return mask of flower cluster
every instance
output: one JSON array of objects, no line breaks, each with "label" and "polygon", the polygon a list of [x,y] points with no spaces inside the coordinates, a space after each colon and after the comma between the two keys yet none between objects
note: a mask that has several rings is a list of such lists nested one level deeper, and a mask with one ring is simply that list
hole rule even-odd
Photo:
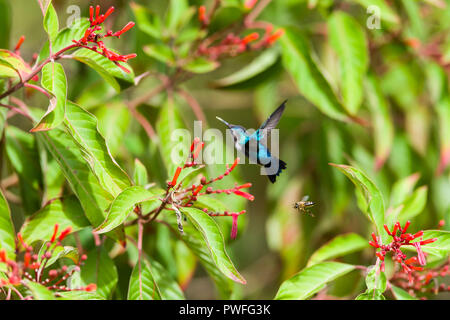
[{"label": "flower cluster", "polygon": [[[439,292],[443,292],[450,291],[450,285],[443,283],[439,284],[438,277],[445,277],[450,275],[450,259],[445,264],[436,268],[419,271],[411,271],[408,276],[404,273],[395,273],[390,281],[392,283],[398,287],[400,287],[407,291],[410,295],[416,296],[419,294],[424,294],[429,293],[438,294]],[[423,296],[422,299],[426,299]]]},{"label": "flower cluster", "polygon": [[121,55],[107,48],[101,39],[109,37],[116,37],[118,38],[124,33],[131,29],[135,24],[134,22],[130,22],[124,26],[121,30],[114,32],[110,30],[104,34],[98,33],[103,29],[102,25],[107,18],[114,12],[114,7],[110,7],[104,14],[100,14],[100,7],[98,4],[95,9],[90,5],[90,15],[89,19],[90,23],[90,27],[85,32],[84,36],[78,40],[71,40],[80,47],[86,48],[96,52],[104,56],[114,63],[128,74],[130,71],[118,62],[126,62],[130,59],[136,57],[136,54]]},{"label": "flower cluster", "polygon": [[[391,252],[393,260],[401,265],[403,272],[408,275],[412,282],[412,271],[422,271],[425,264],[426,264],[425,255],[421,248],[422,245],[425,245],[436,241],[438,239],[435,238],[411,242],[413,240],[422,237],[424,232],[420,231],[414,234],[406,233],[407,230],[410,225],[410,221],[407,221],[402,229],[401,225],[398,221],[394,226],[392,232],[389,229],[387,225],[384,225],[384,230],[393,238],[392,242],[386,245],[381,244],[379,240],[373,232],[372,235],[373,241],[369,241],[370,245],[380,250],[376,254],[381,261],[381,269],[384,270],[384,263],[385,257],[388,252]],[[401,247],[404,246],[415,246],[417,253],[417,257],[407,258],[406,254],[402,252]],[[420,266],[414,265],[418,263]]]},{"label": "flower cluster", "polygon": [[[278,38],[279,38],[283,35],[284,31],[283,29],[279,29],[274,32],[273,29],[273,25],[267,22],[260,21],[256,22],[252,21],[244,24],[245,29],[258,29],[263,30],[263,34],[261,37],[259,32],[252,32],[242,37],[238,35],[243,30],[230,31],[223,37],[222,33],[215,34],[208,38],[199,45],[197,49],[197,54],[212,60],[216,60],[224,56],[232,57],[248,51],[254,51],[272,46]],[[208,15],[205,6],[200,6],[198,9],[198,19],[203,29],[209,25],[213,11]],[[254,0],[245,2],[245,8],[249,11],[253,9],[257,1]]]},{"label": "flower cluster", "polygon": [[84,254],[75,261],[75,265],[69,266],[68,265],[58,266],[52,263],[52,259],[55,259],[63,247],[62,242],[71,232],[71,227],[66,228],[58,234],[59,225],[55,223],[52,237],[49,241],[45,242],[41,250],[37,254],[32,246],[26,244],[21,234],[17,234],[16,245],[16,260],[9,259],[5,250],[0,250],[0,264],[6,265],[5,271],[6,279],[0,279],[0,287],[9,291],[12,290],[17,294],[20,299],[28,300],[33,298],[30,296],[23,296],[19,290],[22,285],[26,286],[26,280],[41,284],[51,290],[56,292],[61,291],[96,291],[96,284],[91,284],[82,288],[70,288],[66,286],[65,281],[76,272],[80,271],[80,268],[88,257]]},{"label": "flower cluster", "polygon": [[[168,182],[168,190],[173,189],[174,194],[176,195],[172,203],[176,212],[178,212],[178,207],[192,207],[198,197],[210,194],[218,194],[223,193],[228,195],[233,194],[244,197],[248,200],[253,201],[255,196],[241,190],[252,186],[251,182],[240,185],[235,184],[234,187],[227,189],[213,189],[212,184],[217,181],[221,180],[232,172],[239,162],[239,158],[235,159],[234,163],[230,167],[227,163],[225,172],[217,177],[208,180],[206,177],[202,176],[198,185],[194,184],[182,189],[182,182],[177,184],[179,176],[183,169],[199,165],[195,161],[204,146],[204,142],[200,142],[199,138],[195,138],[191,146],[188,159],[184,165],[177,167],[176,171],[171,181]],[[233,220],[231,234],[231,238],[235,238],[237,234],[237,223],[238,217],[246,212],[245,210],[238,212],[230,212],[226,211],[222,212],[214,212],[207,209],[202,209],[205,213],[211,216],[231,216]],[[180,227],[180,219],[179,221],[179,229]]]}]

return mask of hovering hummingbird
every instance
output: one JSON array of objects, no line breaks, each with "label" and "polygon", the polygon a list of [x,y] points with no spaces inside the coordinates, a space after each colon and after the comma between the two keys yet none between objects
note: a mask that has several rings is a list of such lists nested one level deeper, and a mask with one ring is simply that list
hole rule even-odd
[{"label": "hovering hummingbird", "polygon": [[231,130],[235,143],[235,148],[240,152],[245,154],[245,156],[260,165],[264,166],[268,175],[269,180],[273,183],[275,183],[277,177],[286,166],[285,162],[271,155],[269,150],[261,141],[268,134],[270,130],[275,128],[279,121],[285,108],[286,100],[277,108],[261,126],[257,131],[250,135],[249,135],[244,127],[237,125],[230,124],[219,117],[215,117],[224,123]]}]

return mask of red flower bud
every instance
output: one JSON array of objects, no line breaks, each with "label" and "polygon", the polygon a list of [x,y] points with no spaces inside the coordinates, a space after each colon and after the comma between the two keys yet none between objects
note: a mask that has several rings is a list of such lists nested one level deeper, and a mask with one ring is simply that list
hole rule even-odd
[{"label": "red flower bud", "polygon": [[178,178],[182,170],[182,168],[181,167],[177,167],[176,171],[171,182],[169,184],[170,187],[172,187],[176,185],[177,181]]},{"label": "red flower bud", "polygon": [[242,39],[242,43],[245,45],[246,45],[251,42],[257,40],[259,38],[259,34],[255,32],[252,33],[246,36]]}]

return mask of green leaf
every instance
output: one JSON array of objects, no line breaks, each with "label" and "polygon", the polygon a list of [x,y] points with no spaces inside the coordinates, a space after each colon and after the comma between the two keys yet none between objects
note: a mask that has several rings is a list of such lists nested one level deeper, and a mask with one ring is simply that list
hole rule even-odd
[{"label": "green leaf", "polygon": [[15,260],[15,251],[16,247],[15,242],[15,232],[13,224],[11,219],[11,215],[9,206],[2,192],[0,190],[0,237],[1,249],[6,251],[6,254],[9,259]]},{"label": "green leaf", "polygon": [[404,202],[413,189],[420,177],[420,173],[415,173],[407,177],[397,181],[392,188],[390,200],[390,207],[395,207],[399,205]]},{"label": "green leaf", "polygon": [[373,292],[373,290],[377,290],[381,293],[382,293],[386,290],[387,282],[386,276],[385,272],[380,271],[380,269],[375,266],[371,266],[368,268],[368,272],[365,279],[366,284],[367,288],[366,292]]},{"label": "green leaf", "polygon": [[10,1],[6,0],[0,0],[0,30],[3,30],[2,31],[0,35],[0,48],[5,48],[9,46],[10,34],[12,22],[12,9],[11,11]]},{"label": "green leaf", "polygon": [[105,298],[98,294],[94,292],[89,292],[78,290],[76,291],[58,292],[57,295],[59,300],[106,300]]},{"label": "green leaf", "polygon": [[148,173],[146,168],[139,159],[136,158],[135,161],[135,166],[133,178],[135,184],[141,186],[146,186],[148,183]]},{"label": "green leaf", "polygon": [[[59,52],[60,50],[73,44],[72,40],[79,40],[84,36],[86,29],[90,26],[90,22],[86,19],[79,19],[76,23],[69,28],[65,28],[60,31],[57,36],[52,43],[52,49],[53,53]],[[50,55],[49,48],[49,42],[46,42],[39,54],[38,61],[41,62],[45,59]]]},{"label": "green leaf", "polygon": [[422,186],[416,190],[404,201],[403,206],[401,210],[398,215],[398,221],[402,224],[411,219],[417,215],[422,212],[425,207],[427,200],[428,189],[427,186]]},{"label": "green leaf", "polygon": [[[125,221],[128,216],[133,210],[136,205],[142,202],[147,201],[153,198],[158,198],[155,194],[147,190],[140,186],[132,186],[127,188],[118,195],[114,200],[111,205],[111,207],[105,220],[102,224],[95,229],[95,232],[100,234],[111,231],[121,225]],[[162,202],[159,200],[154,200],[154,202]]]},{"label": "green leaf", "polygon": [[404,290],[391,284],[391,288],[395,298],[398,300],[418,300],[418,299],[412,296]]},{"label": "green leaf", "polygon": [[161,23],[159,17],[155,14],[151,12],[144,7],[136,3],[132,2],[131,1],[130,6],[136,19],[136,23],[139,29],[145,33],[155,38],[161,38]]},{"label": "green leaf", "polygon": [[125,72],[114,63],[107,58],[100,54],[88,49],[82,48],[73,53],[73,58],[87,65],[93,69],[107,82],[118,92],[134,84],[134,74],[130,66],[127,63],[121,62],[119,63],[126,68],[131,71],[129,73]]},{"label": "green leaf", "polygon": [[216,61],[208,60],[204,58],[200,57],[189,62],[185,65],[182,68],[187,71],[194,73],[207,73],[212,71],[219,67],[220,64]]},{"label": "green leaf", "polygon": [[[449,255],[450,251],[450,231],[430,230],[426,230],[428,231],[424,231],[423,240],[435,238],[437,239],[436,241],[425,245],[421,246],[423,252],[431,254],[436,256],[445,257]],[[406,246],[405,249],[412,251],[416,251],[415,247],[411,246]]]},{"label": "green leaf", "polygon": [[383,197],[375,184],[360,170],[347,165],[338,165],[330,163],[333,166],[337,168],[347,176],[353,183],[356,187],[360,195],[358,198],[363,208],[362,209],[369,219],[375,226],[379,235],[384,239],[386,238],[383,225],[384,225],[384,213],[385,213]]},{"label": "green leaf", "polygon": [[183,25],[189,20],[193,10],[189,8],[189,4],[187,0],[170,0],[167,14],[166,25],[167,31],[169,34],[174,36],[178,30],[180,30]]},{"label": "green leaf", "polygon": [[114,198],[99,181],[90,168],[84,158],[82,152],[79,147],[68,133],[59,129],[55,129],[50,131],[38,133],[38,136],[44,144],[47,149],[58,163],[60,168],[80,202],[86,216],[93,226],[97,226],[105,220],[105,212]]},{"label": "green leaf", "polygon": [[47,32],[50,42],[52,43],[58,35],[59,25],[57,14],[51,2],[50,2],[47,7],[43,22],[45,31]]},{"label": "green leaf", "polygon": [[342,96],[344,105],[350,114],[356,114],[360,106],[363,99],[363,79],[368,67],[369,59],[367,45],[367,40],[364,31],[357,21],[349,15],[341,11],[335,11],[328,20],[328,27],[330,42],[337,54],[339,59]]},{"label": "green leaf", "polygon": [[31,131],[33,132],[50,130],[62,123],[65,114],[67,94],[67,79],[63,68],[61,64],[52,62],[45,65],[42,70],[42,78],[41,82],[43,87],[53,95],[50,99],[50,104],[45,114],[36,126]]},{"label": "green leaf", "polygon": [[122,144],[124,136],[130,125],[131,116],[128,109],[124,103],[118,101],[114,102],[108,103],[108,105],[99,107],[95,112],[95,116],[97,117],[98,121],[98,127],[99,131],[104,137],[110,151],[114,155],[118,154],[119,149]]},{"label": "green leaf", "polygon": [[162,265],[153,260],[150,264],[146,259],[143,259],[140,267],[141,271],[139,273],[139,263],[134,268],[130,280],[128,292],[128,300],[181,300],[185,299],[182,291],[176,282]]},{"label": "green leaf", "polygon": [[175,58],[172,50],[167,45],[163,44],[154,44],[150,45],[147,45],[143,47],[143,49],[144,53],[153,58],[168,65],[169,66],[173,66],[175,63]]},{"label": "green leaf", "polygon": [[[17,77],[19,73],[23,77],[31,73],[31,69],[29,65],[18,55],[8,50],[0,49],[0,74],[4,74],[4,77]],[[12,73],[14,69],[15,74]]]},{"label": "green leaf", "polygon": [[439,101],[436,105],[436,111],[438,115],[439,127],[440,152],[440,157],[441,159],[439,167],[437,172],[440,173],[444,171],[445,167],[448,167],[448,160],[447,160],[450,156],[450,97],[447,93],[447,95]]},{"label": "green leaf", "polygon": [[70,195],[69,197],[53,200],[40,210],[27,219],[21,228],[21,232],[24,240],[27,244],[32,244],[36,241],[41,240],[50,240],[53,233],[54,224],[58,224],[60,231],[70,226],[73,232],[80,230],[91,225],[86,218],[83,210],[76,198]]},{"label": "green leaf", "polygon": [[54,294],[44,286],[38,283],[29,280],[25,280],[25,286],[30,290],[34,300],[55,300]]},{"label": "green leaf", "polygon": [[88,257],[81,269],[80,273],[76,273],[72,276],[71,285],[76,288],[79,287],[84,287],[92,283],[97,285],[96,295],[97,294],[107,299],[111,299],[118,281],[118,272],[113,260],[109,257],[106,248],[95,248],[87,254]]},{"label": "green leaf", "polygon": [[[77,249],[73,247],[69,246],[56,246],[53,250],[51,258],[47,260],[46,265],[45,263],[45,268],[47,268],[53,264],[57,261],[62,258],[67,258],[73,261],[73,263],[77,264],[79,263],[79,259],[80,257]],[[42,245],[40,250],[38,254],[39,260],[42,261],[44,253],[48,250],[48,246],[46,245],[50,243],[51,242],[47,241],[42,244]]]},{"label": "green leaf", "polygon": [[[177,149],[180,145],[180,141],[175,139],[177,133],[180,133],[180,129],[185,129],[184,124],[175,104],[172,98],[168,98],[162,108],[156,126],[156,130],[160,139],[159,145],[162,157],[166,166],[169,178],[171,178],[175,172],[177,166],[186,159],[190,141],[183,145],[184,149],[182,150]],[[185,157],[180,156],[180,152],[184,153]],[[186,135],[182,135],[182,139],[186,138]]]},{"label": "green leaf", "polygon": [[195,208],[182,208],[181,210],[198,231],[202,234],[204,243],[207,247],[212,258],[218,269],[229,278],[236,282],[244,284],[246,283],[246,281],[235,268],[225,249],[225,244],[223,236],[216,222],[207,213]]},{"label": "green leaf", "polygon": [[336,237],[329,242],[325,244],[313,253],[308,262],[307,266],[310,266],[316,264],[325,260],[332,259],[338,257],[361,250],[368,247],[368,243],[366,239],[363,238],[357,234],[353,233],[348,234],[340,235]]},{"label": "green leaf", "polygon": [[302,300],[307,299],[322,289],[327,283],[332,281],[341,276],[342,276],[355,269],[354,266],[347,264],[335,262],[322,262],[306,268],[282,283],[275,297],[276,300]]},{"label": "green leaf", "polygon": [[213,81],[212,86],[220,88],[224,88],[238,86],[263,73],[275,65],[279,60],[280,54],[280,50],[274,47],[274,48],[266,50],[248,64],[243,67],[236,72],[224,78],[217,80]]},{"label": "green leaf", "polygon": [[103,187],[107,190],[114,196],[116,196],[127,187],[131,185],[129,178],[112,157],[104,139],[98,130],[97,123],[97,118],[72,102],[67,103],[65,124],[74,140],[82,151],[85,159],[93,172],[99,180]]},{"label": "green leaf", "polygon": [[386,300],[386,299],[379,290],[367,290],[367,291],[357,296],[355,300]]},{"label": "green leaf", "polygon": [[300,31],[292,28],[285,28],[285,35],[280,38],[282,48],[282,57],[283,63],[286,69],[292,76],[301,94],[303,95],[325,114],[334,119],[342,121],[348,119],[344,109],[337,99],[328,82],[321,73],[311,57],[309,45]]},{"label": "green leaf", "polygon": [[229,278],[225,276],[217,266],[212,256],[211,256],[209,248],[205,244],[203,234],[190,223],[186,224],[183,226],[185,234],[181,237],[177,227],[177,222],[173,214],[164,217],[170,223],[172,232],[179,237],[195,256],[198,259],[202,266],[212,279],[219,294],[221,299],[230,299],[234,293],[235,283]]},{"label": "green leaf", "polygon": [[368,101],[368,105],[371,112],[375,144],[375,163],[376,169],[379,169],[387,159],[390,153],[393,144],[394,134],[394,126],[388,103],[383,94],[378,84],[377,79],[376,80],[372,74],[366,78],[365,85]]}]

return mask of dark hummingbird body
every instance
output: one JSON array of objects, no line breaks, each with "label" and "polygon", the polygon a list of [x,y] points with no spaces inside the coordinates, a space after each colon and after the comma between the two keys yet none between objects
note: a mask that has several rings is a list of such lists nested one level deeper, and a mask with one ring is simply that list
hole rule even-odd
[{"label": "dark hummingbird body", "polygon": [[275,128],[278,123],[285,108],[286,101],[284,101],[269,117],[261,126],[257,131],[250,135],[244,127],[237,125],[230,124],[217,116],[216,118],[226,124],[231,131],[235,142],[235,147],[239,152],[244,153],[246,157],[254,161],[258,164],[265,167],[269,180],[273,183],[275,183],[277,177],[286,166],[285,162],[277,158],[271,154],[269,149],[261,142],[268,134],[270,130]]}]

